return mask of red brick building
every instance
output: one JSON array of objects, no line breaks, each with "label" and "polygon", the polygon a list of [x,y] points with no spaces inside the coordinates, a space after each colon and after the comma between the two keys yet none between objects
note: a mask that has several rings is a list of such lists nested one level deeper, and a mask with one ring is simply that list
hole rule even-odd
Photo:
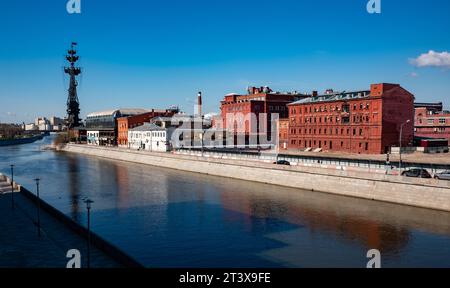
[{"label": "red brick building", "polygon": [[372,84],[370,90],[338,93],[329,90],[323,95],[318,95],[289,104],[289,149],[302,150],[335,151],[351,153],[370,154],[380,154],[387,153],[393,145],[399,147],[400,128],[403,123],[402,146],[408,146],[413,143],[414,131],[413,127],[414,113],[414,96],[398,84]]},{"label": "red brick building", "polygon": [[278,123],[279,141],[279,149],[282,150],[286,150],[288,149],[289,139],[288,134],[289,136],[289,119],[279,119]]},{"label": "red brick building", "polygon": [[140,126],[154,118],[159,116],[164,117],[171,117],[179,111],[168,109],[170,110],[156,110],[154,109],[150,111],[142,114],[125,117],[117,118],[118,135],[117,140],[118,146],[128,146],[128,130]]},{"label": "red brick building", "polygon": [[[280,119],[287,119],[289,114],[287,104],[309,97],[307,95],[303,95],[296,92],[290,93],[284,93],[274,92],[268,87],[249,87],[247,95],[230,94],[226,95],[221,103],[221,110],[222,124],[223,129],[231,131],[235,134],[254,135],[264,134],[265,131],[271,133],[271,114],[275,113],[278,114]],[[261,117],[265,122],[263,126],[259,124],[261,114],[266,115]],[[264,131],[261,131],[261,126]]]},{"label": "red brick building", "polygon": [[[415,129],[414,127],[416,137],[433,138],[441,138],[450,140],[450,112],[446,111],[432,109],[427,106],[421,107],[416,106],[415,113]],[[442,109],[442,103],[441,106]]]}]

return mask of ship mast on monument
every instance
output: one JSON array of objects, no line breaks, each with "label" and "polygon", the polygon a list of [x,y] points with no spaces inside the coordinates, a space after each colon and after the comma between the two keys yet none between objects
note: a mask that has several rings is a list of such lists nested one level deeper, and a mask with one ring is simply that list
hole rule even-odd
[{"label": "ship mast on monument", "polygon": [[68,129],[73,129],[73,128],[81,126],[79,102],[77,93],[77,89],[78,83],[76,77],[81,74],[81,69],[74,64],[79,60],[79,56],[76,56],[77,52],[74,47],[78,44],[74,42],[71,45],[71,49],[67,51],[66,59],[70,64],[70,66],[64,68],[64,72],[70,76],[70,83],[68,91],[67,108],[67,115],[68,113],[67,121],[67,125]]}]

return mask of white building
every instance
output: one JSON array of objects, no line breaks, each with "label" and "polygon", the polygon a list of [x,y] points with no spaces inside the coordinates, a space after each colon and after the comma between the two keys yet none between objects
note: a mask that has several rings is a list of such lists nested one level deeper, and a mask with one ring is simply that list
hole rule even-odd
[{"label": "white building", "polygon": [[90,145],[94,145],[99,146],[100,142],[100,131],[87,131],[87,144]]},{"label": "white building", "polygon": [[171,146],[170,142],[172,131],[174,129],[166,129],[151,123],[144,123],[144,125],[137,127],[128,131],[128,142],[129,148],[134,149],[139,149],[151,151],[156,152],[167,152],[171,150]]},{"label": "white building", "polygon": [[24,130],[27,131],[33,131],[38,130],[38,127],[33,123],[29,124],[25,124],[24,126]]},{"label": "white building", "polygon": [[24,127],[26,131],[49,131],[47,132],[54,131],[62,131],[64,126],[64,120],[60,118],[56,117],[51,117],[50,120],[44,117],[39,117],[35,119],[34,123],[32,123],[24,125],[26,127]]}]

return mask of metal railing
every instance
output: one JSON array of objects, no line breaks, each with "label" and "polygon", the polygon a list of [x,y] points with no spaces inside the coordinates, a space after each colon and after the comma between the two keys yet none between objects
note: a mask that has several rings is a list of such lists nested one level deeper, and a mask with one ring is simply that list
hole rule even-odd
[{"label": "metal railing", "polygon": [[[274,162],[278,160],[284,160],[288,161],[292,164],[303,165],[333,166],[340,167],[354,167],[354,168],[386,170],[399,169],[400,165],[399,161],[391,161],[389,164],[385,161],[369,159],[359,159],[310,155],[312,156],[300,155],[280,154],[274,153],[271,151],[254,151],[230,149],[211,149],[203,148],[203,152],[201,148],[179,148],[175,150],[176,153],[207,157],[231,159],[235,159],[263,161],[270,161]],[[450,164],[417,163],[409,161],[402,161],[402,169],[415,168],[422,168],[434,173],[446,170],[450,170]]]}]

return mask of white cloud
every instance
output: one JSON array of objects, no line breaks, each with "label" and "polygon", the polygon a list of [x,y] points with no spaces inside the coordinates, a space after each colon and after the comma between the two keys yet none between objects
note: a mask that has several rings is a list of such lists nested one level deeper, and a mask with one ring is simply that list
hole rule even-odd
[{"label": "white cloud", "polygon": [[419,74],[415,72],[413,72],[409,74],[410,77],[415,78],[419,76]]},{"label": "white cloud", "polygon": [[441,53],[430,50],[429,52],[421,55],[415,59],[411,59],[410,62],[413,65],[419,67],[437,67],[450,68],[450,53],[448,52],[441,52]]}]

